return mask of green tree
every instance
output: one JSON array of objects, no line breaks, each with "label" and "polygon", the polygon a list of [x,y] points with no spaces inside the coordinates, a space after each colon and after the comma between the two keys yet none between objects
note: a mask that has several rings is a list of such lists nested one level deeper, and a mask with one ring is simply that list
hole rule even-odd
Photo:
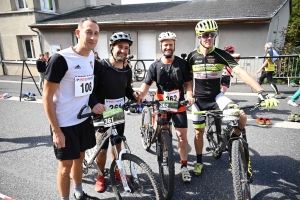
[{"label": "green tree", "polygon": [[290,48],[293,47],[299,47],[300,45],[300,0],[291,0],[292,2],[292,12],[289,21],[288,26],[286,31],[286,35],[285,46]]}]

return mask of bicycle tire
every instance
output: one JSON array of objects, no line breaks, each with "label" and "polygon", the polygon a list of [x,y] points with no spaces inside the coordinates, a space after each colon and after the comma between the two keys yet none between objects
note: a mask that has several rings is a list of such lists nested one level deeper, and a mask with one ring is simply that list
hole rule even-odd
[{"label": "bicycle tire", "polygon": [[[150,168],[143,160],[136,156],[132,154],[124,153],[122,156],[122,165],[124,169],[126,176],[131,179],[128,184],[131,190],[131,193],[124,190],[122,183],[115,177],[115,171],[117,167],[117,164],[115,160],[112,163],[110,169],[110,176],[111,184],[112,188],[117,200],[124,199],[131,199],[135,198],[142,199],[162,199],[162,195],[159,189],[159,185],[155,178],[154,174]],[[133,163],[137,175],[139,180],[139,184],[133,181],[133,177],[131,176],[130,163]]]},{"label": "bicycle tire", "polygon": [[144,107],[142,111],[141,126],[141,140],[143,148],[148,152],[151,146],[152,131],[151,129],[150,131],[151,119],[151,109],[148,107]]},{"label": "bicycle tire", "polygon": [[250,200],[251,198],[250,188],[250,184],[248,181],[247,176],[247,172],[248,166],[244,151],[243,143],[238,140],[234,140],[232,144],[231,160],[232,164],[231,163],[232,169],[233,183],[235,200]]},{"label": "bicycle tire", "polygon": [[221,123],[222,123],[220,119],[215,119],[210,123],[216,127],[216,131],[212,131],[209,127],[206,126],[207,137],[210,149],[212,152],[212,156],[214,159],[218,159],[221,158],[222,154],[222,150],[221,149],[223,140],[221,134]]},{"label": "bicycle tire", "polygon": [[[142,60],[138,60],[138,62],[137,60],[134,66],[134,72],[133,70],[135,80],[139,82],[144,80],[146,73],[146,69],[145,64]],[[137,64],[140,63],[142,64]]]},{"label": "bicycle tire", "polygon": [[156,148],[158,152],[159,176],[160,174],[162,189],[162,194],[165,200],[166,199],[171,199],[174,193],[175,174],[175,170],[174,159],[172,141],[169,132],[160,132],[161,148],[160,147],[158,151],[158,139],[156,143],[157,144]]}]

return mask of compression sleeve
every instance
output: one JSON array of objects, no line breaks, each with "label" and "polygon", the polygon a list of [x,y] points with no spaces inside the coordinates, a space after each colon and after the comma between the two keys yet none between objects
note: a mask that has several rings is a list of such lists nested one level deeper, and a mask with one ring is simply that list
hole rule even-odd
[{"label": "compression sleeve", "polygon": [[98,60],[95,60],[94,69],[94,87],[92,93],[90,94],[89,101],[88,103],[91,109],[98,103],[100,102],[97,99],[97,92],[99,83],[100,75],[100,68],[103,67]]},{"label": "compression sleeve", "polygon": [[134,91],[131,85],[132,77],[132,70],[129,70],[127,73],[127,77],[128,77],[127,81],[127,85],[125,91],[125,96],[129,99],[134,100],[135,98],[133,97],[133,93]]}]

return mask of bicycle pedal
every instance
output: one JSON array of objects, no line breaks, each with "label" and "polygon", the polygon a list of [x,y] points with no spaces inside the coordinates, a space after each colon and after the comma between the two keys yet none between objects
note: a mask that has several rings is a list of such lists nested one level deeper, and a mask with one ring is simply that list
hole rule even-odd
[{"label": "bicycle pedal", "polygon": [[209,152],[212,150],[211,148],[207,147],[206,146],[206,151]]}]

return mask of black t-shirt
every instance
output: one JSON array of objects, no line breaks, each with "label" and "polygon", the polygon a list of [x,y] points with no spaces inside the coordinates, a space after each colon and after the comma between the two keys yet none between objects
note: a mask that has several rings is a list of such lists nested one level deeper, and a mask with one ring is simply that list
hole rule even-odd
[{"label": "black t-shirt", "polygon": [[126,97],[130,99],[135,99],[132,95],[134,91],[131,86],[132,75],[132,71],[130,67],[126,66],[125,68],[121,69],[116,68],[110,64],[108,60],[95,60],[94,73],[94,89],[90,97],[89,106],[92,108],[98,103],[104,104],[105,99],[118,99],[126,96]]},{"label": "black t-shirt", "polygon": [[39,59],[36,61],[36,65],[38,72],[42,73],[46,71],[46,62],[43,60]]},{"label": "black t-shirt", "polygon": [[184,90],[183,88],[184,82],[188,82],[192,80],[190,75],[189,68],[186,68],[186,61],[176,56],[175,57],[172,63],[173,64],[163,64],[161,60],[161,59],[156,60],[155,62],[151,64],[148,70],[147,75],[145,79],[145,84],[150,85],[155,81],[156,82],[157,90],[158,95],[157,96],[159,100],[163,100],[162,98],[162,94],[164,94],[164,91],[168,92],[173,90],[178,89],[180,93],[180,97],[179,101],[184,100]]}]

